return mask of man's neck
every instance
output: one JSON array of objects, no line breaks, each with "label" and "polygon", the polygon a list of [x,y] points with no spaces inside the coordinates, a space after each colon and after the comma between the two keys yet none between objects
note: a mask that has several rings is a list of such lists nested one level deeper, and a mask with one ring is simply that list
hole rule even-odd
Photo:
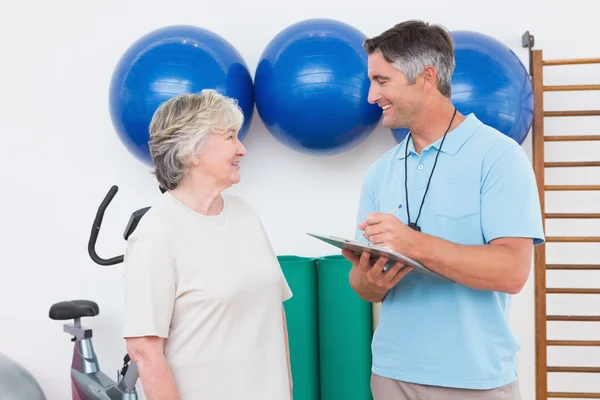
[{"label": "man's neck", "polygon": [[410,129],[416,152],[420,154],[422,149],[441,139],[447,131],[450,132],[457,127],[464,121],[465,117],[457,111],[455,116],[455,107],[448,98],[443,99],[427,106],[423,108],[421,114],[416,122]]}]

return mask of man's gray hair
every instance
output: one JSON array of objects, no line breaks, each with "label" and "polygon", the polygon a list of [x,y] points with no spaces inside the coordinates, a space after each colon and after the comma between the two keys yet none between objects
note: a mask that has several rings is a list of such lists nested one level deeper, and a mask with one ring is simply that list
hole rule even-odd
[{"label": "man's gray hair", "polygon": [[197,94],[181,94],[161,104],[155,112],[150,124],[150,134],[149,147],[151,156],[155,166],[155,175],[160,185],[166,189],[171,190],[177,187],[186,170],[189,157],[193,157],[203,150],[208,135],[212,133],[218,134],[241,129],[244,119],[243,113],[236,100],[225,96],[212,89],[206,89]]},{"label": "man's gray hair", "polygon": [[436,68],[438,79],[438,90],[449,99],[451,95],[451,81],[455,66],[454,51],[454,44],[451,36],[447,29],[440,25],[432,25],[419,20],[409,20],[396,25],[378,36],[365,40],[363,47],[369,55],[378,50],[386,60],[403,73],[410,84],[414,84],[418,75],[424,71],[425,67],[430,66]]}]

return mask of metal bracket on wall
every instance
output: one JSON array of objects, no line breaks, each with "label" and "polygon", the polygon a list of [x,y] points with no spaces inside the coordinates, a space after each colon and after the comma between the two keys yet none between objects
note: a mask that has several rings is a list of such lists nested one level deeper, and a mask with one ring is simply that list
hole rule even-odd
[{"label": "metal bracket on wall", "polygon": [[528,48],[529,52],[529,73],[531,76],[532,70],[532,49],[534,46],[534,36],[529,33],[531,32],[527,31],[523,34],[522,39],[522,47],[527,48]]}]

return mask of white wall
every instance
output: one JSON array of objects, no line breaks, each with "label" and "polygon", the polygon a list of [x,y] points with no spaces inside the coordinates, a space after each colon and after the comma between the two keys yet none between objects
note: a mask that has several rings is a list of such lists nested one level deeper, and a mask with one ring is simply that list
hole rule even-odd
[{"label": "white wall", "polygon": [[[110,186],[117,183],[121,189],[108,212],[99,245],[101,255],[110,256],[123,252],[122,232],[132,210],[151,204],[157,189],[149,170],[129,155],[116,136],[109,117],[107,95],[112,70],[121,54],[139,37],[153,29],[172,24],[194,24],[208,28],[225,37],[241,52],[253,73],[263,48],[275,34],[290,24],[306,18],[327,17],[350,23],[368,35],[375,35],[403,19],[420,18],[446,25],[450,30],[465,29],[491,34],[508,45],[527,63],[527,51],[520,47],[521,35],[528,29],[536,36],[536,48],[543,48],[546,58],[600,57],[594,1],[571,0],[565,8],[562,1],[506,0],[497,3],[468,0],[413,2],[382,0],[373,3],[325,0],[308,0],[292,3],[270,0],[216,2],[175,0],[169,1],[110,1],[99,2],[61,1],[12,1],[0,6],[1,91],[0,164],[3,185],[0,224],[3,261],[0,279],[0,350],[22,363],[38,378],[50,400],[70,398],[69,372],[71,344],[60,323],[47,318],[49,305],[59,300],[89,298],[99,302],[102,314],[86,323],[94,328],[96,350],[101,358],[101,366],[113,379],[125,350],[121,332],[121,267],[105,268],[95,265],[87,255],[87,239],[96,208]],[[243,181],[235,190],[257,206],[278,254],[320,255],[331,254],[331,248],[307,237],[304,232],[315,231],[351,235],[363,170],[395,143],[388,129],[378,128],[364,144],[343,155],[319,159],[292,152],[271,138],[257,114],[246,141],[248,155],[242,165]],[[512,324],[523,345],[520,357],[522,398],[534,399],[533,281],[514,299]],[[549,260],[591,262],[600,249],[597,245],[554,245],[549,251]],[[574,196],[548,195],[548,210],[600,209],[600,198],[580,193]],[[598,83],[598,66],[561,68],[552,72],[555,83]],[[552,159],[597,159],[600,147],[560,144],[546,146]],[[569,101],[559,95],[546,95],[548,109],[600,107],[598,92],[573,95]],[[586,296],[569,310],[563,300],[549,301],[549,311],[557,313],[599,312],[599,296]],[[598,119],[579,119],[575,129],[565,121],[548,123],[548,133],[598,133]],[[600,390],[599,382],[591,375],[552,381],[551,390]],[[567,276],[549,275],[549,285],[598,286],[598,275],[580,272]],[[554,170],[548,177],[553,181],[598,182],[598,169],[588,169],[569,176]],[[599,340],[600,325],[582,322],[572,333]],[[597,221],[569,225],[572,233],[600,235]],[[565,360],[566,350],[550,352],[550,361]],[[599,364],[600,353],[579,349],[576,353],[592,355]],[[559,234],[559,224],[548,224],[548,234]],[[586,380],[588,387],[575,386],[574,382]],[[574,207],[574,197],[582,199],[582,205]],[[530,153],[529,138],[524,145]]]}]

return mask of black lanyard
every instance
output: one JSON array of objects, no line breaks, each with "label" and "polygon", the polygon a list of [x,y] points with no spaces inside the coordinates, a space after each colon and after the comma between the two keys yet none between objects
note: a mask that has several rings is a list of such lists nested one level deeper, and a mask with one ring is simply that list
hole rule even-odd
[{"label": "black lanyard", "polygon": [[407,182],[408,181],[407,172],[408,146],[409,141],[412,137],[412,133],[409,133],[409,137],[407,138],[405,150],[405,182],[406,205],[408,222],[408,226],[413,229],[420,232],[421,228],[417,224],[420,217],[425,198],[428,191],[432,176],[435,169],[440,152],[447,134],[454,120],[457,110],[455,107],[453,116],[447,129],[443,136],[440,146],[437,152],[433,167],[431,172],[429,178],[421,203],[417,217],[415,222],[411,222],[410,217],[410,208],[409,206]]}]

